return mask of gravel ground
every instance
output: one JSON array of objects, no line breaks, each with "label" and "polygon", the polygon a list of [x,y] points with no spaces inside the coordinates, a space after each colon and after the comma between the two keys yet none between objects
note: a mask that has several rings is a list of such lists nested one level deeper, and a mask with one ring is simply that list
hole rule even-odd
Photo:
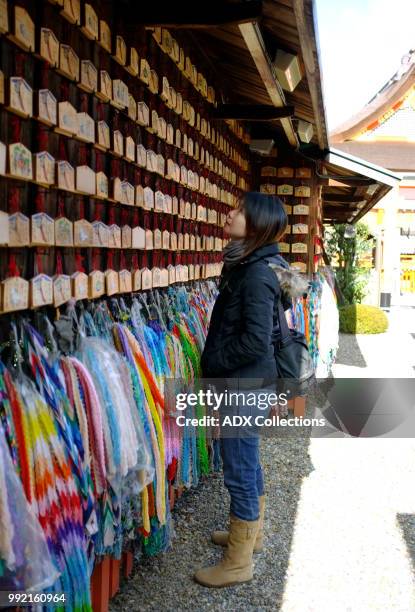
[{"label": "gravel ground", "polygon": [[[204,478],[197,489],[186,491],[176,504],[173,513],[175,532],[171,550],[156,557],[142,560],[137,564],[132,578],[124,583],[120,592],[110,605],[111,612],[157,610],[163,612],[193,610],[312,612],[415,612],[415,439],[322,438],[312,437],[263,439],[261,443],[267,500],[265,523],[265,551],[255,557],[255,576],[253,582],[234,587],[211,589],[200,586],[191,579],[195,568],[216,563],[222,551],[210,542],[209,535],[212,529],[226,525],[229,499],[220,473]],[[336,377],[367,377],[388,375],[378,368],[392,362],[403,377],[415,360],[408,361],[408,355],[415,356],[415,339],[412,312],[395,312],[391,316],[391,332],[377,336],[342,336]],[[402,313],[410,318],[412,327],[402,326]]]},{"label": "gravel ground", "polygon": [[173,513],[175,532],[172,550],[153,558],[146,559],[138,565],[132,579],[125,583],[120,593],[111,603],[110,610],[160,610],[164,612],[172,610],[243,610],[258,611],[279,609],[284,589],[284,577],[287,569],[302,478],[310,472],[311,466],[307,453],[308,439],[262,439],[262,460],[267,490],[267,508],[265,520],[266,550],[259,555],[255,555],[255,577],[253,581],[244,585],[219,589],[209,589],[196,584],[192,578],[193,571],[201,566],[213,564],[221,557],[221,549],[210,542],[210,531],[221,526],[226,527],[229,499],[221,474],[215,474],[205,478],[197,489],[186,491],[176,504]]}]

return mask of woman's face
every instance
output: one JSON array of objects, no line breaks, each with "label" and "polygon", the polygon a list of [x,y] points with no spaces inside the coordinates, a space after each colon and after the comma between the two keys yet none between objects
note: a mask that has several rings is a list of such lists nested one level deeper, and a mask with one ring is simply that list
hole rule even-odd
[{"label": "woman's face", "polygon": [[243,209],[240,204],[239,207],[230,211],[229,212],[226,218],[224,229],[225,233],[229,235],[232,238],[238,239],[239,238],[244,238],[246,235],[246,221]]}]

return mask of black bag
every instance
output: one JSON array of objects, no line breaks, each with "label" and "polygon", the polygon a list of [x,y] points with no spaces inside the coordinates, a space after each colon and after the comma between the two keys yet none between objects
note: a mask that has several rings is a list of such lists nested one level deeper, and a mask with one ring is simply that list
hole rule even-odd
[{"label": "black bag", "polygon": [[291,378],[295,379],[300,383],[304,383],[313,377],[315,372],[313,361],[308,349],[307,341],[304,335],[296,330],[289,328],[285,315],[281,300],[279,298],[278,305],[278,315],[280,334],[278,338],[274,342],[274,352],[278,373],[280,378]]}]

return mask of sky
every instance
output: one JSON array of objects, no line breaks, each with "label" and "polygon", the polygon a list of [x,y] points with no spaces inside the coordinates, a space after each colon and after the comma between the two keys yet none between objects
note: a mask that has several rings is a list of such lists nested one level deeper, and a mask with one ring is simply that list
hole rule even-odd
[{"label": "sky", "polygon": [[322,69],[323,91],[329,132],[362,108],[399,68],[402,56],[408,53],[409,49],[415,48],[415,0],[316,0],[318,33],[320,48],[320,60]]}]

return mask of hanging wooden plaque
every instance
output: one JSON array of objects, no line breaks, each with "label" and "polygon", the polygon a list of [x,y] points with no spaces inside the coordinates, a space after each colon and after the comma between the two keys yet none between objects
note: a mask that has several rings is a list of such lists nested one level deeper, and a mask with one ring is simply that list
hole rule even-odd
[{"label": "hanging wooden plaque", "polygon": [[105,173],[101,171],[96,173],[96,196],[100,198],[107,199],[109,196],[108,183],[108,179],[105,174]]},{"label": "hanging wooden plaque", "polygon": [[20,47],[24,50],[34,52],[35,50],[35,28],[34,23],[27,11],[23,8],[19,6],[16,6],[14,15],[15,19],[14,35],[11,36],[12,40]]},{"label": "hanging wooden plaque", "polygon": [[41,307],[53,303],[53,283],[52,279],[48,276],[44,274],[40,274],[30,280],[30,308],[36,308]]},{"label": "hanging wooden plaque", "polygon": [[293,214],[296,215],[309,215],[309,206],[301,204],[300,204],[293,206]]},{"label": "hanging wooden plaque", "polygon": [[0,0],[0,33],[6,33],[9,31],[9,27],[8,12],[7,0]]},{"label": "hanging wooden plaque", "polygon": [[56,308],[69,301],[72,297],[71,278],[67,275],[62,274],[56,275],[53,279],[53,304]]},{"label": "hanging wooden plaque", "polygon": [[95,221],[92,223],[93,235],[93,247],[109,248],[109,231],[107,225],[100,221]]},{"label": "hanging wooden plaque", "polygon": [[299,186],[295,188],[295,196],[297,197],[301,197],[306,198],[311,197],[311,188],[308,186]]},{"label": "hanging wooden plaque", "polygon": [[122,80],[118,79],[114,79],[112,82],[112,89],[113,93],[112,98],[112,104],[118,108],[123,109],[127,107],[129,103],[128,96],[128,88],[126,84]]},{"label": "hanging wooden plaque", "polygon": [[299,178],[311,178],[312,174],[311,172],[311,168],[305,167],[298,167],[300,168],[296,168],[295,175]]},{"label": "hanging wooden plaque", "polygon": [[54,232],[55,236],[55,245],[63,247],[73,247],[73,224],[68,218],[64,217],[60,217],[55,220],[55,228]]},{"label": "hanging wooden plaque", "polygon": [[20,77],[11,77],[9,83],[10,88],[9,91],[9,103],[8,108],[15,113],[23,117],[28,117],[33,115],[33,93],[32,89],[24,79]]},{"label": "hanging wooden plaque", "polygon": [[159,86],[159,78],[157,72],[151,68],[150,73],[148,86],[150,91],[154,94],[158,94]]},{"label": "hanging wooden plaque", "polygon": [[158,129],[158,116],[157,112],[154,108],[151,112],[151,125],[147,126],[148,131],[152,133],[157,133]]},{"label": "hanging wooden plaque", "polygon": [[147,229],[146,231],[145,229],[145,248],[149,250],[150,249],[154,249],[154,237],[153,232],[151,229]]},{"label": "hanging wooden plaque", "polygon": [[130,271],[125,269],[124,269],[120,271],[119,272],[119,292],[122,293],[130,293],[132,290],[132,276]]},{"label": "hanging wooden plaque", "polygon": [[109,234],[108,245],[110,249],[120,249],[121,247],[121,228],[115,223],[114,223],[108,227]]},{"label": "hanging wooden plaque", "polygon": [[161,191],[157,190],[154,195],[155,199],[155,205],[154,207],[156,211],[160,211],[163,212],[164,210],[164,195]]},{"label": "hanging wooden plaque", "polygon": [[144,208],[144,188],[140,185],[136,185],[136,189],[135,190],[136,194],[135,203],[136,206]]},{"label": "hanging wooden plaque", "polygon": [[64,0],[63,4],[63,8],[61,14],[70,22],[77,25],[80,25],[81,19],[80,0]]},{"label": "hanging wooden plaque", "polygon": [[111,100],[112,96],[112,82],[110,76],[106,70],[100,70],[99,87],[96,95],[105,101]]},{"label": "hanging wooden plaque", "polygon": [[19,277],[10,277],[1,282],[2,306],[2,310],[4,313],[27,309],[29,306],[29,282]]},{"label": "hanging wooden plaque", "polygon": [[146,167],[147,163],[147,154],[146,150],[144,146],[140,144],[141,145],[137,145],[136,154],[136,162],[138,166],[142,167]]},{"label": "hanging wooden plaque", "polygon": [[113,149],[112,149],[114,153],[115,154],[122,157],[124,154],[124,138],[122,134],[119,130],[114,130],[113,133]]},{"label": "hanging wooden plaque", "polygon": [[57,162],[57,173],[58,185],[59,189],[70,191],[75,191],[75,171],[73,167],[67,161],[61,160]]},{"label": "hanging wooden plaque", "polygon": [[54,222],[52,218],[45,213],[38,213],[31,216],[31,245],[44,246],[54,246]]},{"label": "hanging wooden plaque", "polygon": [[2,211],[0,211],[0,246],[8,246],[10,237],[9,232],[9,217],[7,213]]},{"label": "hanging wooden plaque", "polygon": [[301,242],[297,243],[292,243],[291,248],[291,252],[294,253],[307,253],[308,251],[308,246],[306,243],[302,243]]},{"label": "hanging wooden plaque", "polygon": [[291,267],[298,270],[299,272],[306,273],[307,271],[307,265],[305,262],[301,262],[297,261],[291,264]]},{"label": "hanging wooden plaque", "polygon": [[137,291],[141,290],[141,271],[142,270],[138,269],[133,272],[133,291]]},{"label": "hanging wooden plaque", "polygon": [[132,121],[136,121],[137,119],[137,105],[135,100],[133,96],[129,93],[128,96],[128,116]]},{"label": "hanging wooden plaque", "polygon": [[127,59],[127,47],[125,41],[123,37],[117,34],[115,41],[115,53],[113,56],[116,61],[121,65],[125,66]]},{"label": "hanging wooden plaque", "polygon": [[294,191],[294,189],[293,185],[286,184],[282,184],[277,187],[277,194],[280,195],[293,195]]},{"label": "hanging wooden plaque", "polygon": [[58,102],[58,126],[56,129],[57,132],[62,133],[70,136],[78,134],[78,116],[76,111],[74,107],[68,101]]},{"label": "hanging wooden plaque", "polygon": [[84,142],[95,143],[95,123],[91,116],[84,112],[79,112],[81,113],[77,113],[77,118],[78,128],[77,137]]},{"label": "hanging wooden plaque", "polygon": [[297,224],[293,224],[292,229],[292,233],[295,234],[308,234],[309,228],[310,227],[306,224],[299,223]]},{"label": "hanging wooden plaque", "polygon": [[161,230],[157,228],[157,229],[154,230],[154,240],[153,245],[154,243],[154,249],[161,249],[162,247],[162,235]]},{"label": "hanging wooden plaque", "polygon": [[135,162],[135,158],[136,146],[134,141],[132,137],[131,136],[127,136],[125,140],[125,156],[128,161]]},{"label": "hanging wooden plaque", "polygon": [[71,277],[72,290],[72,294],[75,300],[83,300],[88,298],[88,276],[83,272],[76,271]]},{"label": "hanging wooden plaque", "polygon": [[150,67],[148,61],[144,58],[142,58],[140,62],[140,77],[139,75],[140,80],[144,82],[145,84],[149,84],[150,76]]},{"label": "hanging wooden plaque", "polygon": [[106,21],[100,19],[99,26],[99,38],[98,42],[106,51],[111,52],[111,31]]},{"label": "hanging wooden plaque", "polygon": [[97,136],[98,140],[96,144],[97,147],[103,150],[106,150],[110,148],[110,130],[108,125],[104,120],[97,122]]},{"label": "hanging wooden plaque", "polygon": [[149,126],[150,120],[150,115],[148,106],[143,102],[138,102],[137,105],[137,123],[141,125],[146,127]]},{"label": "hanging wooden plaque", "polygon": [[159,115],[158,120],[158,130],[157,134],[162,140],[166,140],[167,136],[167,125],[165,119]]},{"label": "hanging wooden plaque", "polygon": [[122,196],[121,179],[117,177],[113,179],[113,199],[118,202],[121,202],[122,198]]},{"label": "hanging wooden plaque", "polygon": [[26,180],[32,180],[33,178],[32,156],[30,151],[21,143],[14,143],[9,145],[9,175]]},{"label": "hanging wooden plaque", "polygon": [[84,19],[83,24],[81,28],[84,33],[89,39],[93,40],[97,40],[99,36],[99,26],[97,14],[90,4],[85,3],[84,8]]},{"label": "hanging wooden plaque", "polygon": [[277,187],[274,185],[269,183],[265,183],[260,185],[260,192],[263,193],[272,195],[276,194],[277,190]]},{"label": "hanging wooden plaque", "polygon": [[177,92],[176,101],[176,105],[174,109],[173,109],[178,115],[182,115],[183,111],[183,98],[181,94],[182,93]]},{"label": "hanging wooden plaque", "polygon": [[59,72],[70,79],[75,81],[79,81],[79,75],[80,65],[79,58],[71,46],[60,43],[59,66]]},{"label": "hanging wooden plaque", "polygon": [[88,280],[89,288],[89,298],[94,299],[98,298],[105,294],[105,276],[103,272],[99,270],[95,270],[89,273],[89,282]]},{"label": "hanging wooden plaque", "polygon": [[30,243],[30,222],[28,217],[19,212],[9,215],[9,241],[8,243],[10,247],[19,247],[28,246]]},{"label": "hanging wooden plaque", "polygon": [[154,151],[150,150],[147,150],[146,155],[147,159],[146,166],[147,170],[151,172],[157,172],[158,164],[157,155]]},{"label": "hanging wooden plaque", "polygon": [[106,292],[108,296],[110,296],[119,293],[119,280],[118,273],[113,270],[106,270],[105,272],[106,288]]},{"label": "hanging wooden plaque", "polygon": [[168,274],[168,284],[170,285],[176,282],[176,271],[175,266],[171,265],[170,264],[167,268]]},{"label": "hanging wooden plaque", "polygon": [[130,226],[128,225],[124,225],[121,229],[121,247],[124,249],[128,249],[132,248],[132,230]]},{"label": "hanging wooden plaque", "polygon": [[142,268],[141,273],[141,286],[142,290],[147,290],[152,288],[152,275],[151,271],[147,268]]},{"label": "hanging wooden plaque", "polygon": [[43,27],[40,31],[40,46],[39,53],[41,57],[45,60],[53,67],[57,66],[59,63],[59,41],[52,30],[48,28]]},{"label": "hanging wooden plaque", "polygon": [[96,185],[96,180],[95,173],[89,166],[84,165],[76,167],[76,188],[78,192],[90,195],[95,195]]},{"label": "hanging wooden plaque", "polygon": [[49,152],[45,151],[34,154],[34,180],[38,183],[47,186],[54,184],[55,180],[55,160]]},{"label": "hanging wooden plaque", "polygon": [[135,191],[133,185],[132,185],[127,181],[122,181],[121,184],[121,203],[132,206],[136,205],[135,204]]},{"label": "hanging wooden plaque", "polygon": [[89,93],[93,93],[97,91],[98,85],[98,72],[96,68],[93,63],[89,60],[81,60],[80,79],[79,87],[85,91]]},{"label": "hanging wooden plaque", "polygon": [[145,232],[143,228],[137,226],[137,227],[132,228],[132,248],[135,249],[145,249]]},{"label": "hanging wooden plaque", "polygon": [[134,76],[138,76],[139,70],[139,58],[137,50],[133,47],[130,47],[129,59],[129,63],[127,67],[127,71]]},{"label": "hanging wooden plaque", "polygon": [[37,116],[38,120],[48,125],[57,125],[57,100],[50,91],[46,89],[43,89],[38,91],[37,106],[38,111]]},{"label": "hanging wooden plaque", "polygon": [[172,197],[168,194],[164,194],[164,211],[169,214],[173,214],[172,207]]},{"label": "hanging wooden plaque", "polygon": [[164,177],[165,173],[165,160],[162,154],[158,154],[157,157],[157,172],[160,176]]},{"label": "hanging wooden plaque", "polygon": [[159,287],[160,285],[160,275],[161,271],[160,268],[156,267],[155,267],[151,269],[152,279],[152,287]]},{"label": "hanging wooden plaque", "polygon": [[91,223],[84,219],[81,219],[74,222],[74,246],[80,248],[85,248],[93,246],[93,229]]}]

